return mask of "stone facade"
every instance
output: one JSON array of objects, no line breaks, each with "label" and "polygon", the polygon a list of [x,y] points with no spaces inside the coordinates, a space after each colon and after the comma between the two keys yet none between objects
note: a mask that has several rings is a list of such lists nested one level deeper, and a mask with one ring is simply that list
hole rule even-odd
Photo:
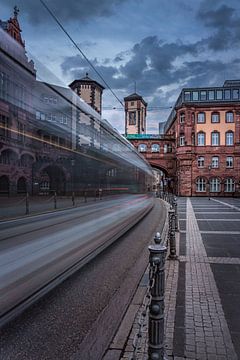
[{"label": "stone facade", "polygon": [[147,104],[141,96],[136,93],[134,93],[124,98],[125,106],[125,133],[126,135],[131,134],[145,134],[146,132],[146,118]]}]

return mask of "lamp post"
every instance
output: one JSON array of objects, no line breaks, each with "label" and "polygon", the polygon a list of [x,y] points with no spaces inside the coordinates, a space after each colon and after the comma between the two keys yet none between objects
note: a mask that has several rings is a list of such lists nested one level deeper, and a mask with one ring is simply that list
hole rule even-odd
[{"label": "lamp post", "polygon": [[212,168],[212,165],[210,165],[208,166],[209,174],[209,189],[208,196],[208,200],[210,200],[210,172]]},{"label": "lamp post", "polygon": [[74,183],[73,179],[74,171],[75,160],[73,159],[71,159],[71,183],[72,199],[72,203],[74,207],[75,205],[75,200],[74,187]]}]

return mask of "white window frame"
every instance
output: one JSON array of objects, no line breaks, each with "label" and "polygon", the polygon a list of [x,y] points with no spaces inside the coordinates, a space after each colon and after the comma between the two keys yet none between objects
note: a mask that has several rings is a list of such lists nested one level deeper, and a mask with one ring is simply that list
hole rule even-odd
[{"label": "white window frame", "polygon": [[217,156],[213,156],[212,158],[211,167],[214,168],[219,168],[219,157]]},{"label": "white window frame", "polygon": [[199,156],[197,162],[198,168],[203,168],[204,167],[204,163],[205,159],[204,156]]},{"label": "white window frame", "polygon": [[198,178],[196,182],[196,192],[206,192],[206,179],[204,178]]},{"label": "white window frame", "polygon": [[185,136],[183,135],[179,137],[179,146],[185,146]]},{"label": "white window frame", "polygon": [[205,123],[205,115],[206,117],[205,112],[199,112],[197,115],[197,123]]},{"label": "white window frame", "polygon": [[213,131],[211,134],[211,146],[219,146],[220,144],[220,133],[216,131]]},{"label": "white window frame", "polygon": [[234,160],[233,156],[227,156],[226,159],[226,168],[233,168],[234,166],[233,167],[234,161]]},{"label": "white window frame", "polygon": [[234,144],[234,133],[231,131],[227,131],[225,134],[226,147],[227,146],[233,146]]},{"label": "white window frame", "polygon": [[205,146],[205,133],[203,132],[198,132],[197,135],[197,146]]},{"label": "white window frame", "polygon": [[186,113],[182,112],[181,111],[179,120],[180,124],[181,124],[185,123],[185,114]]},{"label": "white window frame", "polygon": [[221,190],[221,184],[219,178],[211,178],[210,181],[210,192],[215,193],[220,192]]},{"label": "white window frame", "polygon": [[235,183],[234,179],[230,178],[226,178],[228,179],[225,179],[224,184],[224,192],[234,192],[235,190]]},{"label": "white window frame", "polygon": [[[226,111],[225,118],[226,123],[233,123],[234,121],[234,115],[232,111],[228,111],[227,113]],[[230,114],[231,116],[229,119]]]}]

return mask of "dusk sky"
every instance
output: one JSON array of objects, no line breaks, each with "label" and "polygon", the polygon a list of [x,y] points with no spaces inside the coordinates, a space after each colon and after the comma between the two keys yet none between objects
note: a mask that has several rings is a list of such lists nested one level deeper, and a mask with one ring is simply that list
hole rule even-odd
[{"label": "dusk sky", "polygon": [[[149,109],[147,119],[148,124],[147,133],[154,133],[158,132],[158,123],[166,120],[169,113],[183,87],[221,86],[225,79],[238,79],[240,70],[240,0],[202,0],[191,1],[183,0],[115,0],[44,0],[85,54],[90,59],[109,85],[121,100],[126,96],[134,92],[134,82],[136,81],[137,91],[148,103]],[[1,8],[1,20],[6,20],[12,15],[14,4],[20,8],[19,19],[28,54],[32,54],[39,60],[67,85],[75,79],[83,77],[87,71],[90,77],[102,82],[70,42],[42,5],[39,0],[0,0]],[[115,110],[103,110],[103,117],[112,123],[120,132],[124,132],[124,110],[108,90],[104,90],[103,108],[117,107]],[[164,107],[155,111],[149,111],[153,107]]]}]

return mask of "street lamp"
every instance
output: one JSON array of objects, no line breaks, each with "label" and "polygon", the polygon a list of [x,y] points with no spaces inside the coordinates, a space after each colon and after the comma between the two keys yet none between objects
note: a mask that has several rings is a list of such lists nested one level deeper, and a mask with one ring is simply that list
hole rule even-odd
[{"label": "street lamp", "polygon": [[209,193],[208,200],[210,200],[210,172],[212,168],[212,165],[210,165],[208,166],[209,174]]},{"label": "street lamp", "polygon": [[72,198],[72,203],[74,207],[75,205],[75,200],[74,187],[74,183],[73,179],[74,171],[75,160],[73,159],[71,159],[71,182]]}]

